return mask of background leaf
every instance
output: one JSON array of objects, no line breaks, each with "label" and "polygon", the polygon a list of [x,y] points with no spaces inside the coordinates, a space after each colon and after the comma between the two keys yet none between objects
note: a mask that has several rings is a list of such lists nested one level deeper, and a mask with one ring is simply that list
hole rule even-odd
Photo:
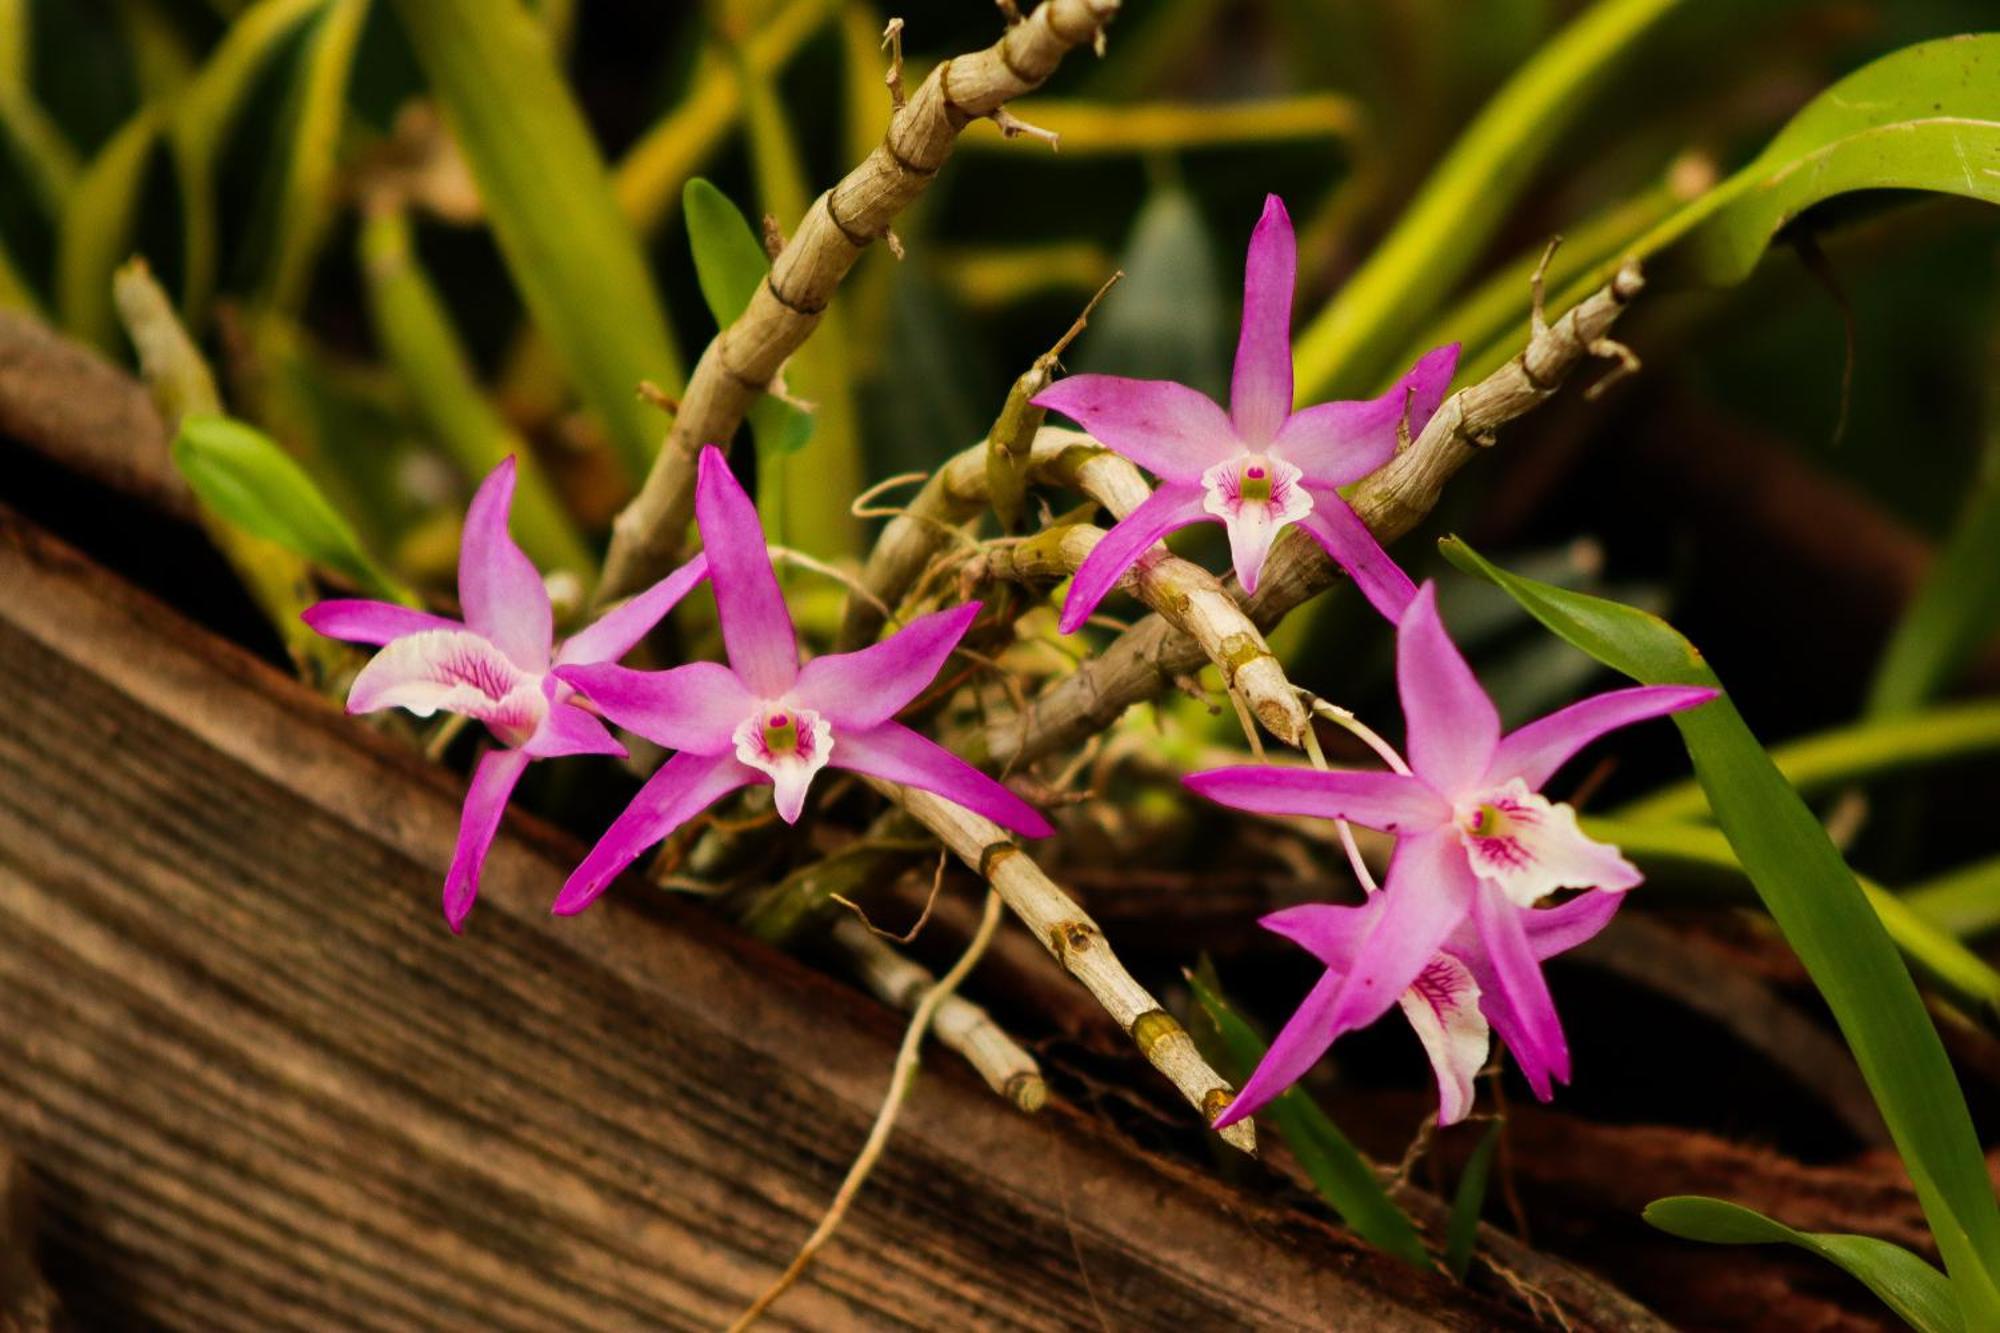
[{"label": "background leaf", "polygon": [[[1293,1087],[1271,1102],[1264,1115],[1273,1121],[1326,1202],[1360,1237],[1420,1268],[1429,1269],[1433,1264],[1414,1226],[1389,1197],[1375,1169],[1303,1090]],[[1225,1071],[1240,1084],[1264,1057],[1266,1044],[1211,986],[1192,974],[1188,977],[1196,998],[1215,1029],[1227,1058]]]},{"label": "background leaf", "polygon": [[1644,1220],[1663,1231],[1690,1240],[1722,1244],[1791,1244],[1827,1259],[1864,1283],[1907,1324],[1923,1333],[1964,1333],[1966,1326],[1954,1302],[1950,1281],[1922,1258],[1895,1244],[1868,1236],[1798,1231],[1745,1207],[1717,1199],[1694,1196],[1676,1196],[1655,1201],[1644,1210]]},{"label": "background leaf", "polygon": [[1479,1223],[1484,1206],[1491,1166],[1504,1123],[1496,1118],[1488,1127],[1464,1167],[1455,1195],[1447,1229],[1445,1267],[1457,1281],[1465,1280],[1476,1243]]},{"label": "background leaf", "polygon": [[633,480],[645,475],[663,433],[657,415],[635,393],[641,380],[655,380],[672,391],[680,384],[680,361],[636,236],[618,207],[596,145],[558,67],[546,32],[517,0],[396,0],[398,14],[478,183],[491,225],[521,296],[585,402],[602,421]]},{"label": "background leaf", "polygon": [[380,569],[364,549],[349,524],[328,503],[303,470],[267,436],[247,424],[224,416],[193,414],[183,418],[172,448],[175,463],[205,505],[234,525],[344,575],[375,596],[415,605],[414,597]]}]

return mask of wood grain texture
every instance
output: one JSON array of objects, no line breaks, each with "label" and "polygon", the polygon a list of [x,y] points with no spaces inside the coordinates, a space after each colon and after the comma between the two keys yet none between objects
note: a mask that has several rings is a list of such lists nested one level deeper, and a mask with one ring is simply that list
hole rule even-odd
[{"label": "wood grain texture", "polygon": [[[808,1232],[859,1144],[889,1075],[897,1021],[862,997],[690,909],[609,903],[571,921],[545,914],[575,845],[531,821],[509,820],[465,937],[454,940],[437,917],[436,890],[452,844],[460,788],[266,667],[126,588],[0,510],[0,1135],[31,1165],[42,1201],[46,1272],[82,1328],[531,1330],[716,1327],[764,1286]],[[933,1058],[847,1228],[769,1322],[777,1328],[1098,1328],[1284,1327],[1393,1329],[1525,1327],[1499,1307],[1370,1254],[1319,1223],[1232,1192],[1202,1173],[1144,1159],[1059,1107],[1032,1121],[1009,1111],[954,1062]]]}]

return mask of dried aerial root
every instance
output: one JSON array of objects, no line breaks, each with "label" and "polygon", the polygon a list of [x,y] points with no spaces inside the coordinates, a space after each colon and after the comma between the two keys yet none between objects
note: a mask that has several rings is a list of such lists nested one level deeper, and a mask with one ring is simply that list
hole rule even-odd
[{"label": "dried aerial root", "polygon": [[917,1002],[894,1064],[890,1086],[865,1143],[822,1220],[780,1277],[731,1325],[731,1333],[749,1328],[796,1282],[838,1228],[859,1191],[883,1152],[899,1111],[917,1072],[921,1043],[935,1016],[983,955],[1000,921],[1000,901],[997,892],[989,892],[979,927],[962,957]]},{"label": "dried aerial root", "polygon": [[[1001,1028],[983,1008],[953,993],[938,1003],[931,1027],[941,1044],[962,1056],[994,1091],[1028,1114],[1038,1111],[1045,1103],[1049,1092],[1036,1060]],[[928,970],[905,956],[856,917],[844,917],[835,923],[828,938],[845,957],[855,976],[878,1000],[910,1013],[935,989],[936,980]]]}]

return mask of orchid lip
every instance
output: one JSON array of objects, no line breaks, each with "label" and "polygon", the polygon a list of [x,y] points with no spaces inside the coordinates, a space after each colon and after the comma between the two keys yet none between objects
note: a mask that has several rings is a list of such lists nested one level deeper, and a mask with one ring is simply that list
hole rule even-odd
[{"label": "orchid lip", "polygon": [[744,718],[732,734],[737,759],[772,779],[778,812],[788,822],[794,822],[803,808],[804,797],[815,774],[827,763],[835,743],[833,724],[815,710],[784,704],[766,704]]}]

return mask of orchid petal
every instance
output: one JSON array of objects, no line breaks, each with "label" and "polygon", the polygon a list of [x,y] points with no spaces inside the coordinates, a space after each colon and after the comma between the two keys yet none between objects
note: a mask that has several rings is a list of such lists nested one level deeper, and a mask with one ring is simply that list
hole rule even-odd
[{"label": "orchid petal", "polygon": [[350,689],[347,706],[354,714],[399,707],[426,718],[440,711],[461,714],[485,723],[510,744],[520,744],[533,734],[548,710],[539,673],[527,672],[489,640],[465,628],[428,630],[394,639],[359,672]]},{"label": "orchid petal", "polygon": [[991,777],[907,727],[887,721],[878,727],[839,731],[830,764],[899,784],[933,792],[1026,837],[1049,837],[1054,830],[1037,810]]},{"label": "orchid petal", "polygon": [[1639,873],[1614,847],[1591,839],[1581,832],[1573,808],[1531,792],[1519,778],[1476,797],[1477,804],[1460,818],[1458,836],[1475,873],[1500,888],[1516,905],[1526,908],[1561,888],[1629,889],[1642,881]]},{"label": "orchid petal", "polygon": [[443,890],[443,911],[450,929],[458,934],[475,901],[483,862],[493,840],[514,787],[531,759],[518,749],[489,750],[477,763],[462,809],[458,836]]},{"label": "orchid petal", "polygon": [[564,641],[555,656],[556,664],[583,664],[618,661],[651,630],[679,601],[708,575],[708,558],[704,552],[598,619],[593,624]]},{"label": "orchid petal", "polygon": [[1315,483],[1339,486],[1355,481],[1389,462],[1398,448],[1399,426],[1407,409],[1411,437],[1418,435],[1441,404],[1454,373],[1460,349],[1455,343],[1428,351],[1388,392],[1373,400],[1328,402],[1291,414],[1271,446],[1273,452],[1299,465]]},{"label": "orchid petal", "polygon": [[1518,776],[1531,789],[1539,789],[1572,755],[1597,738],[1616,729],[1697,706],[1716,697],[1719,692],[1711,688],[1679,686],[1642,686],[1612,691],[1587,698],[1526,725],[1501,739],[1488,771],[1487,780],[1496,784]]},{"label": "orchid petal", "polygon": [[794,692],[799,701],[823,714],[838,727],[871,727],[886,721],[916,698],[934,679],[982,609],[978,602],[920,617],[884,641],[858,651],[817,657],[802,666]]},{"label": "orchid petal", "polygon": [[1349,906],[1315,903],[1298,905],[1268,913],[1258,920],[1261,926],[1305,948],[1329,969],[1343,973],[1350,969],[1362,943],[1380,912],[1381,896],[1377,893],[1363,903]]},{"label": "orchid petal", "polygon": [[777,699],[790,689],[798,673],[798,651],[794,628],[774,571],[754,504],[729,470],[725,456],[712,445],[700,454],[696,500],[697,521],[709,562],[709,571],[730,664],[750,690],[763,698]]},{"label": "orchid petal", "polygon": [[1364,1027],[1382,1016],[1415,981],[1464,918],[1477,887],[1454,840],[1442,834],[1400,839],[1382,891],[1382,912],[1357,950],[1354,969],[1348,973],[1330,1013],[1335,1032]]},{"label": "orchid petal", "polygon": [[468,628],[488,638],[524,669],[540,671],[549,665],[552,634],[552,611],[546,588],[534,565],[514,542],[507,528],[516,475],[515,461],[511,456],[501,462],[479,487],[465,514],[458,573],[460,600]]},{"label": "orchid petal", "polygon": [[1033,404],[1071,418],[1100,443],[1165,480],[1192,484],[1211,465],[1243,451],[1228,415],[1207,396],[1181,383],[1092,374],[1068,375],[1034,397]]},{"label": "orchid petal", "polygon": [[1296,273],[1296,246],[1290,217],[1278,195],[1268,195],[1262,215],[1251,236],[1246,258],[1243,313],[1233,371],[1230,411],[1237,434],[1250,448],[1259,449],[1276,438],[1293,406],[1293,373],[1290,328]]},{"label": "orchid petal", "polygon": [[1067,596],[1058,627],[1066,635],[1077,631],[1125,573],[1156,542],[1175,530],[1204,518],[1202,492],[1196,487],[1167,482],[1117,524],[1099,541],[1079,567]]},{"label": "orchid petal", "polygon": [[586,909],[624,869],[673,830],[733,790],[757,780],[758,775],[729,753],[702,755],[685,752],[674,755],[653,775],[569,877],[551,909],[556,915],[573,915]]},{"label": "orchid petal", "polygon": [[1267,815],[1344,819],[1396,835],[1423,835],[1449,823],[1452,811],[1426,784],[1406,775],[1368,771],[1325,771],[1269,765],[1245,765],[1184,775],[1183,783],[1197,793],[1223,805]]},{"label": "orchid petal", "polygon": [[1566,1039],[1538,961],[1527,938],[1526,919],[1531,909],[1519,908],[1494,886],[1481,885],[1473,901],[1472,918],[1484,956],[1466,960],[1482,990],[1482,1006],[1520,1064],[1523,1073],[1540,1100],[1548,1101],[1553,1093],[1552,1081],[1569,1082],[1570,1060]]},{"label": "orchid petal", "polygon": [[523,752],[534,758],[547,758],[583,754],[604,755],[621,758],[627,755],[626,748],[612,736],[599,719],[573,704],[553,702],[541,726],[522,748]]},{"label": "orchid petal", "polygon": [[733,747],[732,734],[741,721],[758,709],[759,702],[728,667],[712,662],[695,662],[665,671],[643,671],[605,663],[555,667],[551,674],[586,697],[611,722],[668,748],[710,755],[727,752]]},{"label": "orchid petal", "polygon": [[1311,511],[1299,520],[1300,526],[1314,537],[1335,563],[1346,572],[1374,608],[1392,622],[1399,621],[1416,594],[1415,586],[1400,566],[1383,549],[1369,529],[1334,488],[1309,485],[1304,488],[1314,501]]},{"label": "orchid petal", "polygon": [[1298,1081],[1327,1051],[1341,1031],[1331,1022],[1331,1011],[1340,991],[1343,976],[1330,970],[1323,974],[1274,1038],[1259,1063],[1233,1099],[1212,1122],[1215,1129],[1224,1129],[1257,1113]]},{"label": "orchid petal", "polygon": [[1439,954],[1426,966],[1414,984],[1398,999],[1402,1010],[1424,1046],[1437,1078],[1440,1102],[1437,1124],[1447,1126],[1465,1120],[1475,1103],[1474,1080],[1486,1062],[1490,1048],[1490,1028],[1479,1008],[1480,990],[1467,966],[1447,954]]},{"label": "orchid petal", "polygon": [[1537,959],[1545,960],[1582,945],[1606,928],[1626,898],[1622,891],[1602,889],[1585,892],[1553,907],[1536,909],[1523,918],[1531,950]]},{"label": "orchid petal", "polygon": [[1500,729],[1497,711],[1445,630],[1438,615],[1434,583],[1426,582],[1415,595],[1398,624],[1397,663],[1399,690],[1406,720],[1408,759],[1417,774],[1439,791],[1453,798],[1480,781],[1488,769],[1498,743]]},{"label": "orchid petal", "polygon": [[458,621],[395,604],[363,599],[332,599],[319,602],[301,612],[301,620],[316,632],[326,637],[351,643],[381,645],[403,636],[430,630],[461,630],[466,627]]}]

